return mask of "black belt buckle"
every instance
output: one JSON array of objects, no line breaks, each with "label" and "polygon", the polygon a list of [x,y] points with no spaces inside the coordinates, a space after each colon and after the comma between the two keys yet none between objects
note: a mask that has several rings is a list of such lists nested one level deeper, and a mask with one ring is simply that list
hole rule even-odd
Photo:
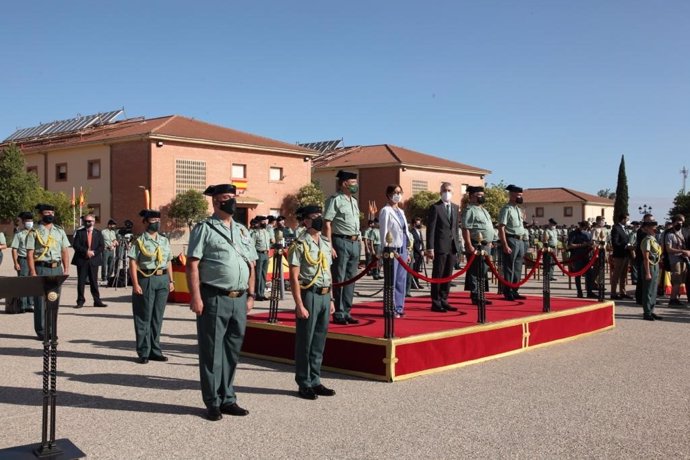
[{"label": "black belt buckle", "polygon": [[237,298],[241,297],[244,293],[246,291],[242,290],[235,290],[233,291],[226,291],[226,295],[231,298]]},{"label": "black belt buckle", "polygon": [[318,287],[320,288],[315,288],[315,292],[318,294],[323,295],[330,293],[331,289],[330,287]]}]

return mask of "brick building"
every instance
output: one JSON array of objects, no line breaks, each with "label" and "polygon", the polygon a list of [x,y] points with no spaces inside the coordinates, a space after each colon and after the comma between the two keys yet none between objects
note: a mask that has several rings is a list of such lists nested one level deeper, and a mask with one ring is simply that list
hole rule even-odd
[{"label": "brick building", "polygon": [[571,225],[585,220],[594,221],[597,216],[603,216],[608,224],[614,224],[613,212],[614,208],[614,200],[562,187],[554,187],[552,188],[533,188],[525,189],[523,194],[525,214],[527,220],[539,225],[546,224],[549,218],[553,218],[560,225]]},{"label": "brick building", "polygon": [[[89,206],[102,224],[112,217],[120,223],[129,218],[137,225],[134,230],[141,231],[138,213],[145,206],[144,193],[149,190],[151,208],[164,210],[177,193],[192,189],[203,191],[207,184],[235,182],[239,190],[237,220],[245,223],[255,215],[280,214],[289,211],[282,208],[285,195],[294,193],[309,180],[313,151],[291,144],[207,123],[178,115],[150,119],[128,119],[59,132],[51,132],[50,128],[19,131],[7,139],[17,144],[24,153],[28,170],[34,172],[45,189],[70,195],[73,187],[84,187]],[[171,223],[164,218],[164,227],[169,231]],[[69,119],[61,124],[69,128]]]}]

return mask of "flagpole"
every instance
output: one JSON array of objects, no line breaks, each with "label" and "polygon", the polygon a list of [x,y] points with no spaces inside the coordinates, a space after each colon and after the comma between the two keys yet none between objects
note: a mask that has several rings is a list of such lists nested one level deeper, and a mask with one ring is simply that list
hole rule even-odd
[{"label": "flagpole", "polygon": [[73,218],[72,222],[73,226],[72,227],[73,233],[75,232],[76,228],[76,209],[75,192],[75,188],[73,185],[72,196],[71,205],[73,212]]}]

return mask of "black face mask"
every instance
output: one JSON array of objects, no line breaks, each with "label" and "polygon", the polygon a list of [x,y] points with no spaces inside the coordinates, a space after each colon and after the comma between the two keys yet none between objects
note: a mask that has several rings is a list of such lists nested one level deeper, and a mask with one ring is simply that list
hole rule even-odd
[{"label": "black face mask", "polygon": [[265,229],[265,227],[266,229],[268,224],[267,223],[262,223],[261,222],[260,227]]},{"label": "black face mask", "polygon": [[156,223],[149,223],[147,227],[147,230],[150,232],[156,232],[159,230],[160,224],[159,222],[154,222]]},{"label": "black face mask", "polygon": [[422,227],[421,223],[415,223],[414,227],[418,229],[422,228]]},{"label": "black face mask", "polygon": [[478,196],[477,199],[477,204],[484,204],[486,199],[485,196]]},{"label": "black face mask", "polygon": [[678,223],[679,224],[674,224],[674,229],[677,231],[681,230],[682,226],[682,224]]},{"label": "black face mask", "polygon": [[42,222],[46,224],[50,224],[54,222],[54,216],[52,215],[43,215],[42,218]]},{"label": "black face mask", "polygon": [[92,227],[93,227],[94,223],[92,222],[85,222],[85,227],[89,228]]},{"label": "black face mask", "polygon": [[219,208],[219,209],[228,214],[232,215],[235,213],[236,209],[236,201],[233,197],[229,199],[220,203]]},{"label": "black face mask", "polygon": [[318,217],[313,219],[311,219],[311,228],[319,232],[323,229],[324,221],[322,215]]},{"label": "black face mask", "polygon": [[524,202],[523,197],[517,197],[515,200],[516,204],[522,204]]}]

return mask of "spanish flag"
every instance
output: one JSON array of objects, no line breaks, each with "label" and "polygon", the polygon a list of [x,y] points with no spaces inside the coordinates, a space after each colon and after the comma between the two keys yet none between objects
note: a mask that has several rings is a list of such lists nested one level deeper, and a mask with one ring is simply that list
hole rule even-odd
[{"label": "spanish flag", "polygon": [[82,187],[80,186],[79,204],[79,207],[82,208],[84,204],[84,195]]},{"label": "spanish flag", "polygon": [[247,179],[231,179],[231,184],[235,186],[237,191],[246,191],[248,182]]},{"label": "spanish flag", "polygon": [[72,193],[71,200],[70,204],[72,208],[74,208],[76,203],[75,196],[75,187],[73,187]]}]

